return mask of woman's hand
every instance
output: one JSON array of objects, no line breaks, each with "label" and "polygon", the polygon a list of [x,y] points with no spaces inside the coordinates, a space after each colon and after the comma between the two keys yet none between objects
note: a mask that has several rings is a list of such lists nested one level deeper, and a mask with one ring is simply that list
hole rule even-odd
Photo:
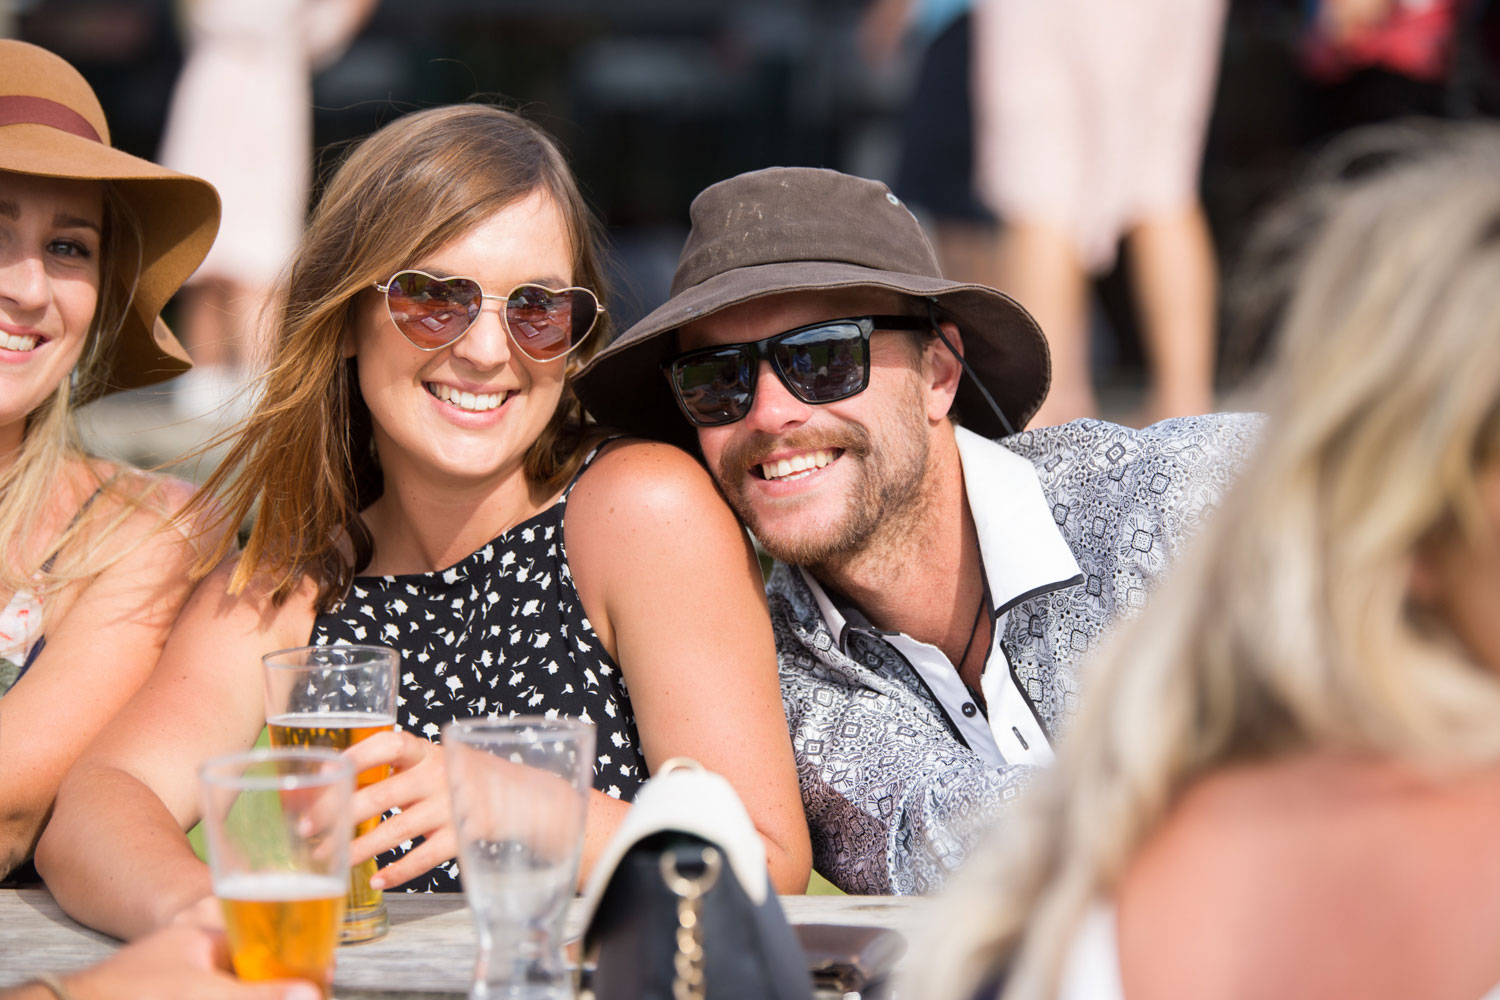
[{"label": "woman's hand", "polygon": [[175,924],[126,947],[95,967],[66,976],[63,983],[77,1000],[124,1000],[148,996],[160,1000],[318,1000],[322,994],[311,982],[283,980],[250,983],[237,981],[231,974],[227,943],[222,933],[186,924]]},{"label": "woman's hand", "polygon": [[372,888],[383,889],[402,884],[456,855],[457,843],[451,816],[443,747],[410,733],[395,731],[376,734],[343,752],[358,772],[375,767],[390,767],[391,775],[356,792],[352,807],[356,825],[394,810],[400,811],[380,822],[372,831],[355,838],[351,845],[350,865],[355,865],[420,836],[425,841],[379,872],[371,880]]}]

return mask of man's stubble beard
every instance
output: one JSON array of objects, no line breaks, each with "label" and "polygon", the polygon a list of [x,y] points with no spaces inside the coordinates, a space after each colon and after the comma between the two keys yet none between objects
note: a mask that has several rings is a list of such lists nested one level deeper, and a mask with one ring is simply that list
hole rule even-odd
[{"label": "man's stubble beard", "polygon": [[[750,439],[738,448],[724,452],[713,478],[724,498],[768,554],[779,561],[817,571],[845,565],[888,540],[906,535],[926,510],[929,498],[928,465],[930,446],[920,391],[914,385],[898,402],[898,418],[891,423],[888,447],[877,446],[867,428],[849,423],[828,431],[790,434],[779,438],[766,436]],[[843,511],[834,523],[818,526],[801,525],[793,511],[778,520],[793,522],[793,531],[769,532],[750,504],[745,487],[746,471],[772,450],[803,450],[838,447],[844,452],[837,461],[854,460],[856,474],[844,497]]]}]

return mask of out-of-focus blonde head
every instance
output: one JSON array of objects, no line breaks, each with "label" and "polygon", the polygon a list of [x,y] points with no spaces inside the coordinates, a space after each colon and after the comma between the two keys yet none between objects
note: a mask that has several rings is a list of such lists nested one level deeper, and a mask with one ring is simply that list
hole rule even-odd
[{"label": "out-of-focus blonde head", "polygon": [[1110,896],[1127,863],[1185,787],[1214,767],[1317,747],[1343,747],[1439,768],[1500,759],[1500,676],[1472,659],[1409,595],[1414,556],[1435,537],[1462,545],[1488,529],[1480,511],[1479,478],[1500,456],[1500,131],[1469,125],[1441,131],[1436,141],[1342,187],[1306,252],[1261,392],[1270,418],[1262,444],[1197,544],[1136,620],[1121,626],[1091,665],[1085,698],[1052,774],[1033,790],[971,867],[943,910],[949,928],[926,952],[925,996],[968,998],[997,967],[1008,966],[1005,999],[1052,997],[1079,918],[1092,899]]}]

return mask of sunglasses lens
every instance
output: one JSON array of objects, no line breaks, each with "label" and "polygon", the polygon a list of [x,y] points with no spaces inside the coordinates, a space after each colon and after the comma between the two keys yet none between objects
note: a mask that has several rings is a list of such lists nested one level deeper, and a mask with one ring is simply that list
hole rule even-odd
[{"label": "sunglasses lens", "polygon": [[472,324],[480,313],[482,291],[476,282],[465,278],[441,279],[414,270],[397,273],[390,281],[386,293],[388,307],[392,320],[403,335],[415,346],[427,350],[443,347],[457,340]]},{"label": "sunglasses lens", "polygon": [[533,360],[544,361],[563,356],[584,339],[593,327],[598,312],[597,301],[592,292],[581,288],[553,291],[539,285],[520,285],[512,292],[506,303],[506,323],[517,346]]},{"label": "sunglasses lens", "polygon": [[866,387],[868,375],[866,359],[867,344],[858,325],[853,323],[835,323],[794,333],[773,341],[771,351],[775,365],[788,387],[805,402],[814,404],[832,402],[857,394]]},{"label": "sunglasses lens", "polygon": [[695,423],[706,426],[730,423],[743,418],[748,411],[753,394],[753,379],[756,363],[749,349],[743,344],[724,348],[701,351],[677,359],[672,365],[671,376],[681,405]]}]

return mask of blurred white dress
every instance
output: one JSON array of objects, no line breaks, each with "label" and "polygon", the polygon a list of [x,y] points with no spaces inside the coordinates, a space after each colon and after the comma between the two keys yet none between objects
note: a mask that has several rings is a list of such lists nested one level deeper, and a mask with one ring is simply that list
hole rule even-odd
[{"label": "blurred white dress", "polygon": [[976,186],[981,196],[1002,219],[1051,224],[1070,235],[1081,264],[1091,272],[1109,269],[1120,237],[1137,222],[1188,207],[1197,201],[1198,175],[1217,74],[1226,2],[1213,0],[977,0],[972,24]]},{"label": "blurred white dress", "polygon": [[208,179],[218,190],[224,207],[218,238],[196,275],[227,278],[252,286],[269,286],[293,251],[304,224],[311,177],[312,140],[311,73],[337,59],[357,31],[371,8],[369,0],[187,0],[181,6],[189,54],[174,91],[160,157],[165,166]]}]

